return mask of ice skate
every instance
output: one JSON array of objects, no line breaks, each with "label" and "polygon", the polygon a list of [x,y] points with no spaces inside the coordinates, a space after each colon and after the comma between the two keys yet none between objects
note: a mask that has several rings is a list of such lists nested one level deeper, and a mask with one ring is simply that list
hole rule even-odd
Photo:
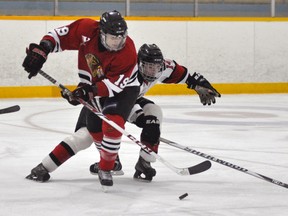
[{"label": "ice skate", "polygon": [[133,177],[136,180],[147,182],[151,182],[153,178],[156,174],[156,170],[153,168],[151,166],[150,162],[145,161],[141,156],[140,156],[137,163],[136,162],[135,168],[136,170]]},{"label": "ice skate", "polygon": [[[122,165],[119,159],[119,157],[117,157],[115,161],[114,167],[112,171],[111,169],[111,175],[124,175],[124,173],[122,169]],[[93,175],[97,175],[98,173],[99,168],[98,166],[98,162],[95,163],[90,166],[90,173]]]},{"label": "ice skate", "polygon": [[40,163],[40,164],[36,166],[36,167],[32,169],[30,174],[27,177],[26,175],[26,179],[27,179],[39,182],[45,182],[49,180],[50,178],[50,176],[48,170],[44,167],[42,163]]},{"label": "ice skate", "polygon": [[100,183],[104,192],[107,192],[111,187],[112,185],[113,187],[113,179],[110,171],[104,171],[100,169],[98,171],[98,175]]}]

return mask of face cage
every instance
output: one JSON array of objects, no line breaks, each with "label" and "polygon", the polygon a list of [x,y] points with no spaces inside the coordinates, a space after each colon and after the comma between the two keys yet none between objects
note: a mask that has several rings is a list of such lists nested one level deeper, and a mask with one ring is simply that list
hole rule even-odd
[{"label": "face cage", "polygon": [[139,66],[139,70],[144,80],[148,82],[152,82],[156,80],[161,76],[163,69],[163,63],[151,63],[143,61],[140,61]]},{"label": "face cage", "polygon": [[102,44],[107,50],[112,51],[118,51],[122,49],[125,45],[126,40],[127,36],[127,30],[123,36],[121,35],[117,36],[106,33],[108,34],[105,34],[102,30],[100,33],[101,42]]}]

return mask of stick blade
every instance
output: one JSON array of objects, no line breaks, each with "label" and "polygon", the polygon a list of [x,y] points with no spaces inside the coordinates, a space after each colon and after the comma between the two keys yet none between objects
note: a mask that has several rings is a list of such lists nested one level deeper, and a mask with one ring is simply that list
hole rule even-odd
[{"label": "stick blade", "polygon": [[212,165],[210,161],[207,160],[194,166],[188,168],[189,174],[192,175],[200,173],[205,171],[211,168]]},{"label": "stick blade", "polygon": [[0,110],[0,114],[4,114],[14,112],[16,112],[20,110],[20,106],[19,105],[15,105],[7,108],[1,109]]}]

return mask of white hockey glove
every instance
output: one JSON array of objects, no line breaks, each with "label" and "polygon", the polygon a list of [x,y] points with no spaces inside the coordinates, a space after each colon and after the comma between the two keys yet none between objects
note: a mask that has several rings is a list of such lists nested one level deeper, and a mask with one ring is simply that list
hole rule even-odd
[{"label": "white hockey glove", "polygon": [[215,97],[221,97],[221,94],[214,88],[212,86],[209,82],[209,81],[204,78],[201,74],[195,72],[192,76],[190,74],[188,77],[186,81],[187,87],[196,91],[199,96],[200,100],[203,105],[211,105],[212,102],[214,104],[216,101]]}]

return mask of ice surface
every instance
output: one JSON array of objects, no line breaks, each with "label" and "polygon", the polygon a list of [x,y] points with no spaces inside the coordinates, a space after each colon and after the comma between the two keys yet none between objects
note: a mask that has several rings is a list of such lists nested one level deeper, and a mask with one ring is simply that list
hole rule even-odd
[{"label": "ice surface", "polygon": [[[0,115],[0,215],[10,216],[14,215],[29,216],[97,215],[98,216],[128,215],[171,216],[177,215],[186,216],[236,216],[240,215],[259,216],[267,215],[280,216],[286,215],[288,210],[288,190],[284,188],[214,162],[210,170],[203,173],[191,176],[179,176],[158,161],[152,165],[157,169],[157,174],[151,183],[133,181],[134,167],[138,157],[139,147],[124,136],[121,146],[120,155],[125,175],[114,177],[114,185],[108,193],[103,193],[97,177],[89,174],[89,165],[99,160],[99,154],[93,145],[88,149],[79,153],[64,164],[51,174],[51,180],[46,183],[39,183],[26,180],[25,176],[64,138],[72,133],[81,107],[73,107],[62,99],[1,99],[0,104],[0,109],[17,104],[22,107],[19,112]],[[197,96],[147,96],[163,107],[164,121],[161,136],[204,153],[214,156],[263,175],[288,183],[288,94],[268,94],[266,95],[223,95],[214,106],[205,107],[200,104]],[[187,167],[203,161],[203,158],[161,143],[159,154],[172,164],[178,167]],[[130,124],[126,124],[126,130],[138,138],[141,130]],[[181,200],[177,197],[187,192],[189,196]]]}]

